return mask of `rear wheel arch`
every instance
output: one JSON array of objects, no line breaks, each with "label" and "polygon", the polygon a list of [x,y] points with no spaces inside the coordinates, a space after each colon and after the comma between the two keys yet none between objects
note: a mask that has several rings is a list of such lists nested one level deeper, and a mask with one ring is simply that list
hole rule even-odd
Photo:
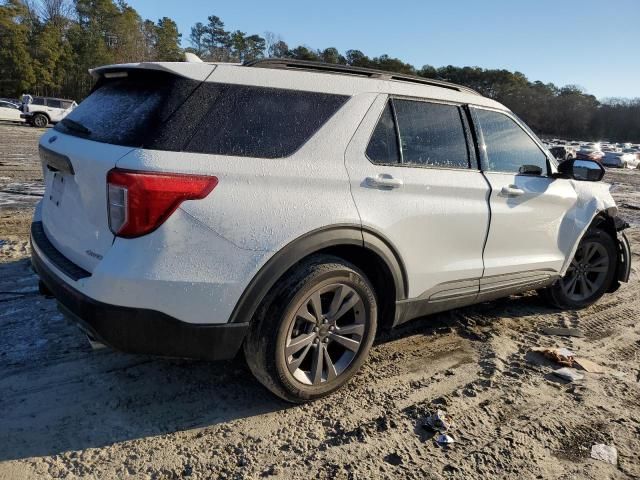
[{"label": "rear wheel arch", "polygon": [[381,235],[371,230],[364,230],[358,225],[340,225],[318,229],[308,233],[289,243],[269,259],[251,281],[236,304],[229,321],[231,323],[251,321],[263,300],[277,283],[292,269],[312,255],[325,254],[336,256],[351,263],[363,271],[374,287],[380,307],[380,325],[385,327],[392,326],[395,314],[395,301],[406,298],[407,287],[406,273],[400,257],[391,243]]}]

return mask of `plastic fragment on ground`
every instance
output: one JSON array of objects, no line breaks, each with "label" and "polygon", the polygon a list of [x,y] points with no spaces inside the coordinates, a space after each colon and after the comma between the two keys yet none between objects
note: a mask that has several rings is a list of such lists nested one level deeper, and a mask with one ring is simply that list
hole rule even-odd
[{"label": "plastic fragment on ground", "polygon": [[565,367],[552,371],[555,375],[566,380],[571,381],[569,382],[578,381],[584,379],[584,375],[580,373],[576,370],[572,368]]},{"label": "plastic fragment on ground", "polygon": [[603,444],[594,444],[591,449],[591,458],[609,463],[615,465],[617,464],[617,450],[615,447]]}]

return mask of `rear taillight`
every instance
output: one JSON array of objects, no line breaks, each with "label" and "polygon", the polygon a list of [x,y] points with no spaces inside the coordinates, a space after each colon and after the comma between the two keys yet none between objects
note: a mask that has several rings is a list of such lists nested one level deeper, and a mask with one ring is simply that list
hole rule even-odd
[{"label": "rear taillight", "polygon": [[109,227],[116,236],[128,238],[136,237],[150,233],[161,225],[179,206],[184,200],[193,200],[205,198],[215,187],[218,182],[217,177],[192,175],[132,171],[118,169],[114,169],[108,172],[107,183]]}]

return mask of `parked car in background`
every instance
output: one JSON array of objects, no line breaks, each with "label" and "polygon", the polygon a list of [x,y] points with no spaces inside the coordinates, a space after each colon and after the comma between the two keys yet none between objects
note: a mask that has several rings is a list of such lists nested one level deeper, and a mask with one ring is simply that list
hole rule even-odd
[{"label": "parked car in background", "polygon": [[20,107],[17,105],[8,101],[0,100],[0,120],[10,121],[17,122],[22,122],[24,121],[21,117]]},{"label": "parked car in background", "polygon": [[557,145],[549,147],[549,151],[553,154],[553,156],[557,159],[562,161],[574,159],[576,156],[576,152],[574,148],[567,145]]},{"label": "parked car in background", "polygon": [[69,114],[78,104],[73,100],[48,97],[33,97],[30,95],[23,95],[22,112],[20,116],[33,126],[43,128],[50,124],[54,124],[59,122]]},{"label": "parked car in background", "polygon": [[601,162],[601,160],[604,156],[604,152],[598,150],[591,147],[581,147],[576,153],[576,159],[591,160],[598,161],[596,162]]},{"label": "parked car in background", "polygon": [[626,148],[622,150],[623,156],[623,160],[627,163],[628,167],[633,168],[637,167],[640,162],[640,150],[633,148]]}]

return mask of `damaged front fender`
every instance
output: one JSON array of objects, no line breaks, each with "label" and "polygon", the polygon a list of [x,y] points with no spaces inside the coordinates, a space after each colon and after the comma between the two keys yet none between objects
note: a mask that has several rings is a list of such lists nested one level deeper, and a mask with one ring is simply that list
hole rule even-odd
[{"label": "damaged front fender", "polygon": [[564,276],[571,262],[582,239],[590,227],[604,223],[602,227],[615,237],[618,252],[618,257],[615,280],[608,291],[615,291],[619,286],[619,282],[627,282],[629,278],[631,269],[631,254],[629,242],[623,230],[629,227],[628,223],[618,217],[618,209],[609,191],[609,184],[598,182],[570,181],[577,194],[576,204],[568,216],[572,220],[575,230],[576,236],[569,254],[566,259],[560,274]]}]

